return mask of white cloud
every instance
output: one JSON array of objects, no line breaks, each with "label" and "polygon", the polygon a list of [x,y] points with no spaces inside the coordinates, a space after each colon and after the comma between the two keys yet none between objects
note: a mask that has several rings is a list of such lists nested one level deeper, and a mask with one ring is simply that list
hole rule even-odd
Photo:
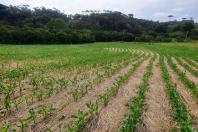
[{"label": "white cloud", "polygon": [[86,10],[104,10],[102,9],[111,10],[115,10],[120,11],[126,13],[131,13],[135,14],[135,17],[145,18],[149,19],[160,20],[165,18],[169,14],[174,14],[177,16],[182,16],[184,13],[197,18],[198,16],[195,11],[196,8],[197,10],[198,0],[71,0],[73,1],[65,0],[0,0],[0,3],[8,5],[12,4],[13,5],[29,4],[32,7],[39,7],[44,6],[48,8],[56,8],[68,14],[80,13],[81,11]]},{"label": "white cloud", "polygon": [[179,7],[177,8],[172,9],[173,12],[182,12],[186,9]]},{"label": "white cloud", "polygon": [[169,16],[167,15],[174,15],[172,16],[176,15],[171,13],[165,12],[157,12],[155,13],[151,16],[156,17],[162,18],[167,17]]}]

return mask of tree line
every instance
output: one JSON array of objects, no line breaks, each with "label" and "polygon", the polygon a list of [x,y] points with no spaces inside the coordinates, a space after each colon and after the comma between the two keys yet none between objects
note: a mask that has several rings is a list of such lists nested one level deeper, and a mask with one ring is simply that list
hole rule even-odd
[{"label": "tree line", "polygon": [[19,44],[64,44],[83,43],[98,42],[121,41],[128,41],[151,42],[166,42],[175,41],[194,40],[198,40],[198,24],[191,19],[184,19],[181,21],[174,20],[176,21],[163,22],[153,21],[135,18],[132,14],[124,14],[120,12],[114,11],[106,11],[102,12],[86,11],[86,13],[71,15],[67,15],[63,13],[56,9],[47,9],[43,7],[39,8],[30,9],[27,5],[17,6],[7,6],[0,4],[0,43]]}]

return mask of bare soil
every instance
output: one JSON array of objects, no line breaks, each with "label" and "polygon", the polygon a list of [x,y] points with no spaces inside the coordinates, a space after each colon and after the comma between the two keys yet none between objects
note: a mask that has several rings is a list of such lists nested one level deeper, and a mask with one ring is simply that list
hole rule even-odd
[{"label": "bare soil", "polygon": [[[63,122],[64,122],[64,120],[60,120],[61,117],[66,117],[70,114],[74,112],[77,112],[78,109],[85,109],[86,107],[86,103],[90,100],[96,100],[100,93],[101,93],[107,88],[112,85],[114,81],[115,81],[117,77],[125,73],[130,69],[131,65],[131,64],[123,68],[118,72],[112,76],[113,77],[108,78],[97,86],[95,87],[90,91],[83,97],[79,100],[76,102],[72,102],[67,105],[67,106],[62,109],[58,111],[49,118],[38,123],[33,130],[38,132],[41,131],[42,131],[47,128],[51,128],[53,129],[57,128],[57,126]],[[58,101],[59,100],[55,100],[54,102]]]},{"label": "bare soil", "polygon": [[187,78],[191,80],[196,84],[198,84],[198,78],[193,75],[184,68],[184,67],[179,64],[178,63],[172,56],[173,63],[175,63],[179,69],[180,70],[185,73]]},{"label": "bare soil", "polygon": [[194,121],[193,123],[194,127],[198,130],[198,103],[191,93],[191,91],[187,88],[185,86],[180,80],[178,76],[175,73],[169,66],[167,63],[168,62],[165,62],[168,68],[168,71],[170,75],[171,79],[173,82],[174,83],[176,84],[177,88],[177,90],[182,97],[183,100],[186,105],[190,111],[192,115],[193,121]]},{"label": "bare soil", "polygon": [[147,111],[143,114],[143,122],[144,122],[143,126],[141,126],[139,130],[142,131],[156,132],[163,131],[169,131],[173,128],[175,123],[172,121],[171,116],[171,109],[169,105],[168,99],[166,96],[165,89],[159,66],[159,57],[158,57],[154,64],[154,66],[152,72],[153,74],[149,82],[150,87],[147,95],[146,96],[146,103],[145,101]]},{"label": "bare soil", "polygon": [[121,123],[125,118],[125,113],[126,115],[129,111],[129,110],[126,105],[129,100],[136,95],[137,90],[138,90],[137,88],[141,81],[142,76],[143,78],[143,73],[144,73],[148,64],[148,60],[147,60],[138,68],[124,85],[122,88],[120,88],[118,93],[116,97],[112,99],[111,100],[108,105],[108,106],[103,108],[100,112],[99,116],[97,120],[93,120],[97,122],[94,122],[90,123],[91,125],[89,129],[89,131],[94,132],[115,132],[118,128]]}]

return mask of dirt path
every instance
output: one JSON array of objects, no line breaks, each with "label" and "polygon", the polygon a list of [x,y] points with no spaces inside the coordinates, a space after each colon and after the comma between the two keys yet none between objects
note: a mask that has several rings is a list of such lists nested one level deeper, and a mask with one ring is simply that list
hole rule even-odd
[{"label": "dirt path", "polygon": [[97,122],[93,123],[91,123],[92,125],[89,129],[89,131],[94,132],[115,132],[119,126],[122,121],[123,121],[125,117],[124,115],[128,113],[129,111],[129,109],[125,106],[128,101],[133,97],[135,96],[138,89],[137,88],[140,83],[144,73],[148,64],[148,60],[147,60],[137,69],[125,84],[119,91],[116,97],[112,99],[109,103],[107,107],[103,108],[100,112]]},{"label": "dirt path", "polygon": [[190,111],[194,119],[194,121],[193,125],[198,131],[198,103],[196,102],[196,98],[193,97],[189,89],[185,87],[183,83],[181,82],[179,78],[175,73],[170,67],[167,63],[167,61],[165,61],[166,65],[167,65],[168,71],[170,75],[171,79],[173,82],[174,83],[176,84],[177,88],[177,90],[182,97],[186,105]]},{"label": "dirt path", "polygon": [[164,88],[164,84],[163,82],[159,65],[159,57],[158,57],[154,64],[152,72],[153,74],[149,82],[150,86],[148,93],[146,96],[146,106],[147,110],[143,116],[143,119],[144,123],[143,127],[140,127],[140,131],[148,131],[152,132],[163,131],[168,131],[172,128],[174,127],[173,122],[170,115],[171,111],[169,104]]},{"label": "dirt path", "polygon": [[182,66],[175,60],[176,59],[172,57],[173,63],[177,65],[178,69],[185,73],[186,73],[186,77],[191,80],[196,84],[198,84],[198,78],[193,75]]},{"label": "dirt path", "polygon": [[41,131],[45,129],[43,128],[50,128],[55,129],[61,122],[65,122],[59,120],[61,116],[66,116],[71,113],[73,112],[77,112],[77,110],[81,108],[86,107],[85,103],[86,104],[89,100],[96,100],[100,93],[101,93],[107,88],[110,86],[111,86],[118,76],[122,75],[128,71],[130,69],[131,65],[129,65],[127,66],[111,77],[107,79],[103,82],[94,88],[90,91],[86,95],[76,102],[73,102],[68,105],[68,106],[63,109],[59,111],[48,119],[41,122],[37,124],[35,128],[33,129],[36,131]]}]

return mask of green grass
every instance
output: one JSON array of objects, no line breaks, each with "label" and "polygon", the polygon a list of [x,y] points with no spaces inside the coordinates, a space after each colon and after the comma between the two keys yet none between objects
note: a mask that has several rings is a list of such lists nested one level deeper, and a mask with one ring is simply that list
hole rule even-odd
[{"label": "green grass", "polygon": [[[198,42],[180,43],[154,43],[150,44],[148,43],[126,42],[113,42],[107,43],[102,43],[87,44],[79,45],[26,45],[0,45],[0,57],[1,61],[22,60],[26,60],[30,61],[36,59],[58,59],[71,58],[69,59],[82,57],[82,61],[85,56],[86,58],[87,59],[94,59],[92,58],[98,59],[102,56],[106,58],[110,57],[105,55],[109,54],[105,51],[101,51],[101,49],[106,48],[116,47],[119,48],[133,48],[150,50],[165,55],[185,57],[188,57],[198,61]],[[113,54],[115,53],[110,53]]]}]

